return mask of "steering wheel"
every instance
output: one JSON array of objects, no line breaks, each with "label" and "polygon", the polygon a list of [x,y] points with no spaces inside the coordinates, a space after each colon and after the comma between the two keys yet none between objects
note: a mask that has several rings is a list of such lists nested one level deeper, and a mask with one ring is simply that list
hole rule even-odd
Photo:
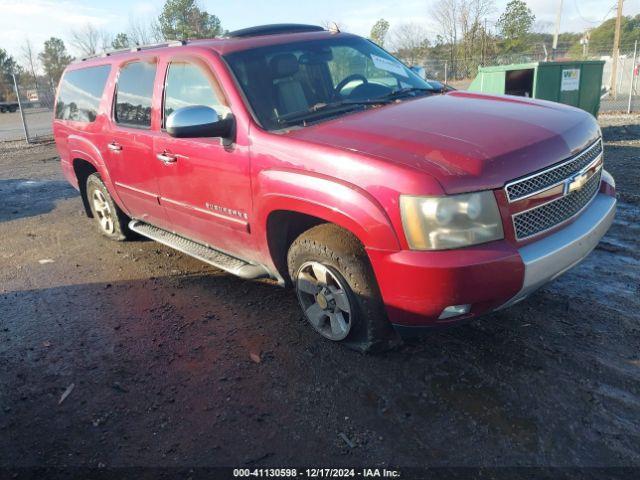
[{"label": "steering wheel", "polygon": [[349,75],[339,82],[336,86],[334,90],[334,98],[340,96],[342,91],[345,87],[347,85],[351,82],[355,80],[361,80],[365,84],[369,84],[368,79],[363,75],[358,73]]}]

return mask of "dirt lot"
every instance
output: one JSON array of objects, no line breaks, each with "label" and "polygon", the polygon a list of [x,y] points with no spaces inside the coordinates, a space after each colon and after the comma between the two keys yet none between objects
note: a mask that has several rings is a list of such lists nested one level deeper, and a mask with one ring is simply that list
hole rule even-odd
[{"label": "dirt lot", "polygon": [[[25,117],[27,124],[30,138],[50,136],[52,131],[52,112],[44,108],[27,108],[25,111]],[[20,111],[12,113],[6,113],[0,114],[0,142],[10,140],[24,139],[24,131]]]},{"label": "dirt lot", "polygon": [[418,466],[640,466],[640,174],[640,119],[621,117],[602,121],[606,144],[606,166],[617,178],[621,201],[615,225],[589,259],[518,306],[460,327],[433,332],[383,356],[364,356],[320,339],[302,320],[293,293],[266,281],[243,281],[150,241],[114,243],[101,237],[92,223],[84,217],[79,197],[62,179],[53,145],[24,148],[21,143],[0,143],[0,466],[283,466],[287,465]]}]

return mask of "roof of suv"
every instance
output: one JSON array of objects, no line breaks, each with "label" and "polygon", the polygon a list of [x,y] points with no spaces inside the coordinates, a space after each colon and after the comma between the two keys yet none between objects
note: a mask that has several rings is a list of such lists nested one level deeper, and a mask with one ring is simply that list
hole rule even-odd
[{"label": "roof of suv", "polygon": [[76,63],[92,63],[96,60],[117,56],[136,55],[141,51],[158,50],[177,47],[179,48],[188,46],[209,48],[221,55],[263,46],[281,44],[307,40],[321,39],[338,36],[351,36],[351,34],[329,31],[318,26],[295,24],[275,24],[248,28],[231,32],[226,37],[207,39],[200,39],[184,41],[171,41],[164,43],[134,47],[130,49],[115,50],[91,57],[81,59]]}]

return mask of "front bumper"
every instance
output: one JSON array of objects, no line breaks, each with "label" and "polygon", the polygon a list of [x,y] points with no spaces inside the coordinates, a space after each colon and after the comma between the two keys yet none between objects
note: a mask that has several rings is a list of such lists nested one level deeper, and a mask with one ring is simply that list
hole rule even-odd
[{"label": "front bumper", "polygon": [[515,304],[524,299],[543,285],[556,278],[580,262],[594,249],[613,223],[616,207],[616,198],[599,192],[591,203],[573,223],[553,234],[543,239],[520,248],[518,252],[521,257],[525,267],[524,281],[521,289],[515,296],[497,309],[503,309]]},{"label": "front bumper", "polygon": [[[607,188],[605,180],[602,188],[587,207],[572,223],[552,234],[518,249],[504,240],[458,250],[431,252],[406,251],[394,252],[368,251],[373,266],[390,321],[397,327],[421,327],[455,323],[512,305],[522,300],[546,283],[554,279],[581,261],[593,250],[612,224],[615,214],[616,203],[614,186]],[[472,305],[469,313],[446,319],[439,318],[445,308],[453,305]]]}]

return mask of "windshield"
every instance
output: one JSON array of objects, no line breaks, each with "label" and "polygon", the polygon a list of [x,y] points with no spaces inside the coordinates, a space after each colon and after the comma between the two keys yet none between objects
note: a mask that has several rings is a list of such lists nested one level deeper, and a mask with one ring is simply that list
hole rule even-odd
[{"label": "windshield", "polygon": [[381,104],[392,99],[395,94],[404,94],[434,90],[429,84],[392,56],[371,42],[361,37],[343,37],[277,45],[247,50],[229,54],[225,58],[236,77],[255,115],[262,126],[269,130],[281,129],[292,124],[298,124],[330,118],[372,105],[379,99]]}]

